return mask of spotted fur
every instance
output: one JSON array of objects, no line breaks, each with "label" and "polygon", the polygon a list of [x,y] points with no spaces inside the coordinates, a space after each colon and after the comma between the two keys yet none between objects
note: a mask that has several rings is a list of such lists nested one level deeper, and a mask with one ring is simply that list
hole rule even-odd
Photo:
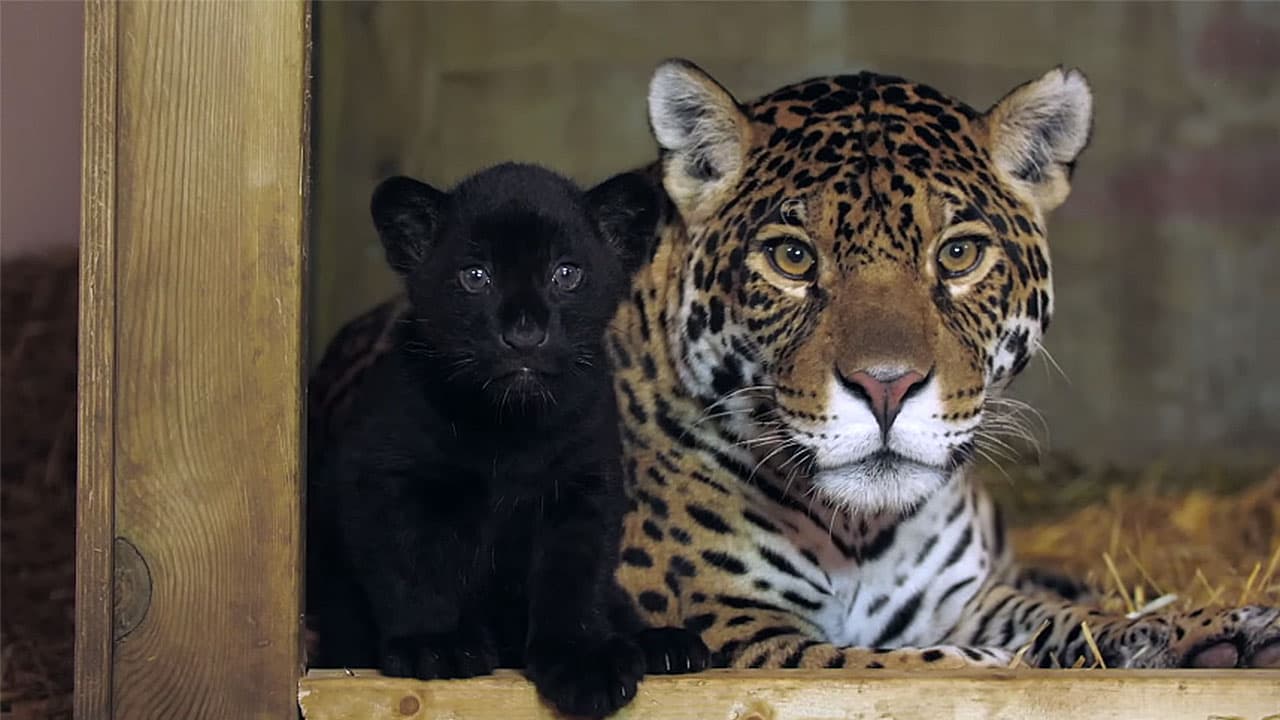
[{"label": "spotted fur", "polygon": [[[1078,586],[1015,567],[997,509],[964,470],[1006,423],[1000,392],[1037,351],[1054,309],[1045,217],[1067,197],[1074,162],[1088,141],[1092,112],[1089,85],[1076,71],[1054,70],[1014,91],[983,113],[926,86],[873,73],[809,79],[743,105],[696,66],[674,60],[659,67],[649,89],[650,120],[662,154],[658,171],[671,203],[653,257],[634,279],[633,295],[615,317],[610,343],[623,426],[632,507],[626,518],[619,579],[653,625],[681,625],[699,632],[721,665],[741,667],[941,667],[1006,665],[1020,648],[1029,664],[1050,667],[1093,661],[1084,624],[1110,667],[1280,666],[1280,609],[1251,607],[1132,619],[1109,615],[1088,604]],[[976,261],[958,273],[939,256],[969,242],[981,248]],[[815,260],[803,277],[780,271],[805,253]]]}]

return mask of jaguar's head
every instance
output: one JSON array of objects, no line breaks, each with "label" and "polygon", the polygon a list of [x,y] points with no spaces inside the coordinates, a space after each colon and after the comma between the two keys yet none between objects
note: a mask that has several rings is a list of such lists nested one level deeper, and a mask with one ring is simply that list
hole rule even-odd
[{"label": "jaguar's head", "polygon": [[752,103],[741,104],[711,77],[686,61],[669,61],[658,68],[649,87],[650,122],[663,156],[663,182],[684,223],[689,255],[671,340],[681,382],[739,437],[752,439],[760,454],[804,470],[820,497],[857,512],[901,512],[929,496],[978,451],[989,427],[993,399],[1037,349],[1050,318],[1053,300],[1044,218],[1067,197],[1073,164],[1090,137],[1091,89],[1080,72],[1056,69],[1016,89],[983,113],[923,85],[870,73],[813,79],[783,88]]}]

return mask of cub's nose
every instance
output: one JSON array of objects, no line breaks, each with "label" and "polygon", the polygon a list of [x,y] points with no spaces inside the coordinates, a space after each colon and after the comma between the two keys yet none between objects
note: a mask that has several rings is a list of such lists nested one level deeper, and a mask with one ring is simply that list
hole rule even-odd
[{"label": "cub's nose", "polygon": [[502,334],[502,339],[505,344],[513,349],[525,351],[539,347],[547,341],[547,333],[545,328],[538,324],[529,320],[526,316],[521,316],[517,322],[506,328]]},{"label": "cub's nose", "polygon": [[864,400],[870,408],[883,434],[887,434],[906,400],[926,384],[927,376],[916,371],[912,370],[901,373],[888,373],[872,368],[857,371],[847,376],[837,368],[837,375],[845,389]]}]

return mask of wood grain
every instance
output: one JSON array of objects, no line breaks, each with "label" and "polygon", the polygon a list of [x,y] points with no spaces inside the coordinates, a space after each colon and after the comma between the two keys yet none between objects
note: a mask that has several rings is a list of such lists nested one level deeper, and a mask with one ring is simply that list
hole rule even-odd
[{"label": "wood grain", "polygon": [[[1172,718],[1280,720],[1280,673],[1271,671],[1053,671],[913,673],[883,671],[713,671],[696,675],[647,678],[634,702],[614,716],[618,720],[821,720],[830,719],[903,720],[954,718],[958,720],[1048,720]],[[299,696],[306,720],[488,720],[552,720],[558,717],[540,703],[531,685],[511,670],[471,680],[425,682],[384,678],[365,670],[353,677],[342,671],[313,671],[303,680]]]},{"label": "wood grain", "polygon": [[107,0],[90,0],[83,5],[85,26],[82,146],[82,180],[78,362],[78,400],[76,598],[74,678],[74,715],[81,720],[110,717],[113,613],[114,464],[115,282],[115,198],[117,5]]},{"label": "wood grain", "polygon": [[[114,217],[114,371],[89,376],[96,394],[113,383],[114,431],[94,424],[84,439],[89,448],[114,448],[114,532],[134,547],[149,579],[150,598],[118,597],[116,606],[129,609],[131,631],[117,641],[111,661],[109,714],[85,700],[82,718],[293,718],[301,666],[301,511],[304,233],[306,201],[308,2],[289,0],[264,3],[111,3],[117,26],[114,190],[98,198]],[[107,313],[108,297],[97,296],[88,305],[92,317]],[[100,627],[93,637],[94,660],[102,662]],[[141,583],[120,583],[125,596]]]}]

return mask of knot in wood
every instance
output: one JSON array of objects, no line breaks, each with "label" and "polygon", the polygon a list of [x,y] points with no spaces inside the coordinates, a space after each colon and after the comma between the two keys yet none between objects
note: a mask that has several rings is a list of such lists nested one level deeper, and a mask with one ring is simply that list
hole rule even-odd
[{"label": "knot in wood", "polygon": [[419,710],[421,705],[419,699],[413,695],[407,695],[400,700],[398,709],[401,715],[409,716],[416,714]]},{"label": "knot in wood", "polygon": [[113,613],[114,617],[113,637],[117,641],[125,637],[141,624],[149,611],[152,594],[152,579],[147,562],[138,549],[125,537],[117,536],[114,541]]}]

